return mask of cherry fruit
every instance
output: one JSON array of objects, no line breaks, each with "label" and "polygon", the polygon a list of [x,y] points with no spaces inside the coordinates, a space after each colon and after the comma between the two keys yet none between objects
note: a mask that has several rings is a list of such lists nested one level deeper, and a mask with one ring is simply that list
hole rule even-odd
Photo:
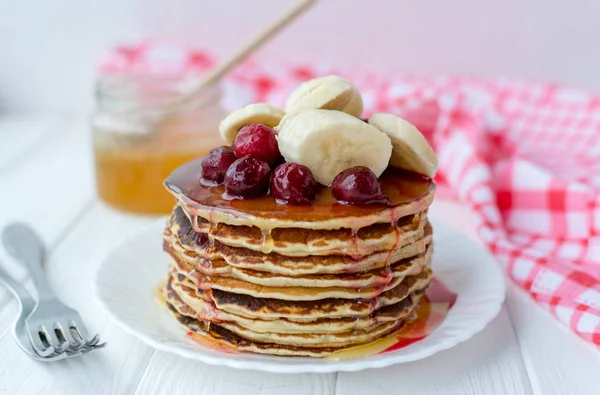
[{"label": "cherry fruit", "polygon": [[263,161],[251,156],[245,156],[233,162],[226,172],[224,183],[225,189],[228,194],[238,197],[250,197],[259,196],[267,193],[269,188],[271,172],[269,165]]},{"label": "cherry fruit", "polygon": [[226,146],[221,146],[212,149],[203,159],[201,165],[201,177],[206,180],[219,184],[223,182],[227,170],[237,158],[232,147]]},{"label": "cherry fruit", "polygon": [[376,175],[367,167],[363,166],[357,166],[345,170],[339,173],[334,179],[332,183],[332,189],[334,197],[339,201],[343,203],[355,204],[386,203],[386,198],[382,191]]},{"label": "cherry fruit", "polygon": [[277,167],[271,180],[271,194],[277,199],[290,204],[304,204],[309,203],[315,198],[316,190],[316,182],[309,168],[303,165],[296,163],[283,163]]},{"label": "cherry fruit", "polygon": [[233,142],[233,147],[238,158],[249,155],[266,162],[271,165],[280,159],[281,156],[276,138],[276,132],[271,127],[261,124],[249,124],[240,129]]}]

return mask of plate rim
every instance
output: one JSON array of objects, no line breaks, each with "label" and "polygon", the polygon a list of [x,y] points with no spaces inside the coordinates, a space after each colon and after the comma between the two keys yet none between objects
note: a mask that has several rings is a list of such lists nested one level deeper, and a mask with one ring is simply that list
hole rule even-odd
[{"label": "plate rim", "polygon": [[[157,350],[171,353],[184,358],[198,361],[216,366],[224,366],[233,368],[278,373],[318,373],[349,372],[384,367],[396,364],[410,362],[426,358],[464,342],[485,328],[500,312],[506,296],[506,283],[504,274],[493,256],[482,245],[452,227],[435,220],[431,221],[436,229],[442,228],[452,237],[463,239],[489,256],[489,270],[495,270],[498,283],[494,293],[490,292],[495,305],[489,308],[476,325],[471,326],[469,330],[464,330],[447,340],[433,344],[423,350],[409,354],[402,354],[386,353],[375,359],[365,360],[360,358],[344,360],[332,360],[328,363],[313,363],[291,364],[268,360],[262,361],[251,361],[229,357],[230,353],[217,356],[210,355],[198,350],[193,350],[167,344],[154,339],[152,335],[139,331],[117,316],[101,294],[99,287],[100,278],[106,263],[114,252],[121,248],[131,239],[135,238],[160,224],[164,227],[164,221],[160,220],[144,227],[122,239],[115,247],[108,252],[95,271],[92,282],[93,294],[96,302],[111,321],[125,332],[139,339],[147,345]],[[319,358],[301,357],[293,357],[300,359],[306,359],[307,362],[320,360]]]}]

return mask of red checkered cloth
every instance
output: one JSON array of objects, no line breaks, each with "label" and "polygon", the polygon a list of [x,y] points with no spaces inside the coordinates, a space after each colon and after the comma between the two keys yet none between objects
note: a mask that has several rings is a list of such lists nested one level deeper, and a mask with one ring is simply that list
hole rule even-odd
[{"label": "red checkered cloth", "polygon": [[264,65],[248,62],[226,81],[227,90],[243,100],[234,104],[239,106],[252,102],[266,102],[282,106],[288,93],[299,83],[315,76],[339,74],[353,81],[362,93],[365,103],[365,117],[376,111],[395,113],[412,122],[426,135],[439,156],[440,168],[437,179],[441,195],[453,195],[467,204],[471,209],[479,237],[504,267],[508,275],[560,321],[569,326],[584,339],[600,346],[600,97],[581,90],[550,84],[529,83],[502,79],[489,80],[464,78],[402,76],[390,78],[365,72],[334,69]]}]

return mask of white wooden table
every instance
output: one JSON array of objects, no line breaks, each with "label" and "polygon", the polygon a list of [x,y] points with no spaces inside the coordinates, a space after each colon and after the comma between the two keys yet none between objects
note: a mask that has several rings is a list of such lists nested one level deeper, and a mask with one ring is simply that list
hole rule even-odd
[{"label": "white wooden table", "polygon": [[[98,331],[109,344],[106,349],[80,358],[49,364],[34,363],[19,351],[8,331],[18,307],[5,290],[0,290],[0,394],[233,394],[253,395],[264,394],[334,394],[338,395],[415,394],[600,394],[600,354],[596,348],[577,338],[511,285],[504,308],[488,327],[467,342],[422,361],[354,373],[285,375],[270,374],[204,365],[151,349],[114,326],[98,309],[92,296],[91,279],[96,268],[105,255],[122,237],[157,219],[130,216],[115,211],[102,204],[95,195],[90,140],[86,117],[51,115],[0,115],[0,227],[12,220],[26,221],[35,225],[49,247],[47,270],[51,284],[60,297],[80,311],[92,330]],[[436,202],[431,214],[468,234],[474,235],[467,211],[456,203]]]}]

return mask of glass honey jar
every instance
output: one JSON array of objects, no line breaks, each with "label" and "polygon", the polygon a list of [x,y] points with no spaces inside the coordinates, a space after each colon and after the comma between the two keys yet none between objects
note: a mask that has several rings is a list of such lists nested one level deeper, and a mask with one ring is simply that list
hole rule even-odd
[{"label": "glass honey jar", "polygon": [[161,215],[169,213],[175,203],[174,199],[164,188],[163,181],[175,168],[190,160],[204,155],[211,149],[222,144],[218,132],[218,123],[226,115],[221,105],[221,86],[212,86],[188,100],[176,105],[195,82],[172,78],[160,77],[105,76],[98,81],[96,92],[97,109],[91,118],[97,191],[101,199],[115,208],[132,213]]}]

